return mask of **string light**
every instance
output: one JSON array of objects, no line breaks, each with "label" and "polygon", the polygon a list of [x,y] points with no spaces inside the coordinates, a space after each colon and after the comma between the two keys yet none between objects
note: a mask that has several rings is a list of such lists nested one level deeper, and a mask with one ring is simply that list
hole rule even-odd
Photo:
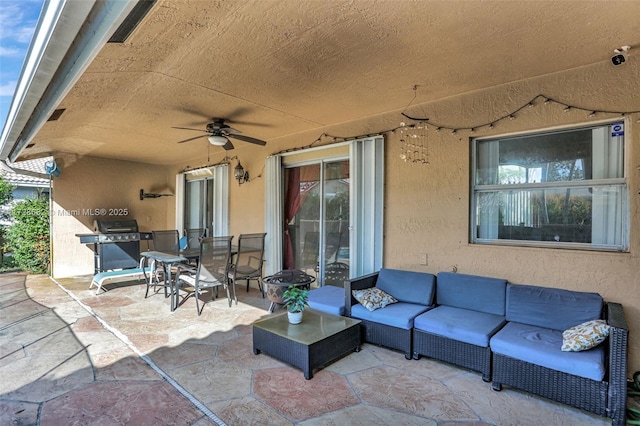
[{"label": "string light", "polygon": [[583,111],[589,113],[589,117],[593,117],[597,114],[616,114],[623,117],[630,114],[640,113],[640,110],[632,111],[624,111],[602,110],[573,105],[563,102],[541,94],[539,94],[518,108],[498,118],[486,123],[465,127],[458,126],[454,127],[447,126],[431,122],[427,123],[428,118],[410,116],[403,112],[401,115],[410,120],[417,121],[423,121],[426,125],[430,125],[436,128],[436,131],[445,130],[449,130],[453,133],[463,130],[468,130],[472,132],[476,131],[481,128],[486,127],[490,129],[494,129],[495,125],[500,122],[507,119],[514,120],[519,112],[526,108],[536,106],[537,101],[541,99],[544,105],[556,104],[563,107],[563,111],[566,112],[573,110]]},{"label": "string light", "polygon": [[[640,110],[630,111],[617,111],[600,109],[586,108],[581,106],[573,105],[539,94],[513,111],[500,117],[494,119],[489,122],[466,127],[461,126],[451,127],[431,122],[429,118],[408,116],[404,111],[400,114],[407,119],[418,123],[408,125],[405,121],[401,121],[398,127],[388,129],[375,133],[369,133],[352,136],[339,136],[323,133],[314,141],[310,144],[304,146],[286,149],[272,154],[277,155],[282,153],[302,150],[310,148],[322,143],[325,138],[331,141],[321,145],[325,145],[359,139],[380,134],[393,134],[400,133],[402,138],[408,137],[414,139],[415,130],[427,130],[429,126],[434,127],[436,132],[443,130],[449,130],[452,134],[456,134],[460,131],[468,130],[472,133],[477,131],[482,128],[494,129],[497,124],[505,119],[514,120],[519,112],[526,108],[535,107],[540,99],[542,104],[547,105],[556,104],[563,107],[564,112],[575,110],[586,112],[590,119],[600,114],[609,114],[618,115],[624,117],[628,115],[640,113]],[[405,109],[408,109],[416,98],[417,85],[413,85],[414,96]],[[417,138],[425,138],[426,145],[426,132],[422,135],[418,134]],[[428,159],[421,162],[428,164]],[[640,118],[635,122],[640,123]]]}]

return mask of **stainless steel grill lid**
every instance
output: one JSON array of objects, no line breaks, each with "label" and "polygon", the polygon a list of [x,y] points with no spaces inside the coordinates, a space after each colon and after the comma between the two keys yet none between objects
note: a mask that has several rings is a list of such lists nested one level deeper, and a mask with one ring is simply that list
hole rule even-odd
[{"label": "stainless steel grill lid", "polygon": [[123,220],[94,220],[94,231],[105,234],[116,233],[134,233],[138,232],[138,226],[136,220],[132,219],[127,219]]}]

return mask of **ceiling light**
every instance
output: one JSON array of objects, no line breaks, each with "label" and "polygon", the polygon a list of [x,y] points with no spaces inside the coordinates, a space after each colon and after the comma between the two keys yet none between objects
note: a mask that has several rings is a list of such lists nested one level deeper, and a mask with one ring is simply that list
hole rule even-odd
[{"label": "ceiling light", "polygon": [[209,137],[208,136],[208,141],[213,145],[219,146],[223,146],[227,144],[228,140],[225,136],[217,135],[213,135]]}]

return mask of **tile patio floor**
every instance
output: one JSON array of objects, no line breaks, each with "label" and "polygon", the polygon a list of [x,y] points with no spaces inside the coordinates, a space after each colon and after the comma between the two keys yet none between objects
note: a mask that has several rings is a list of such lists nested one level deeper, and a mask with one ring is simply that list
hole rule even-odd
[{"label": "tile patio floor", "polygon": [[144,299],[145,285],[135,281],[105,285],[108,291],[96,296],[95,289],[89,290],[90,276],[54,281],[48,277],[3,273],[0,277],[0,425],[217,425],[546,425],[607,425],[607,419],[509,389],[494,393],[478,374],[427,359],[405,360],[402,353],[366,344],[359,353],[353,353],[316,372],[312,380],[305,381],[301,372],[264,354],[253,355],[251,322],[266,315],[269,302],[254,288],[248,293],[239,285],[239,304],[229,308],[224,298],[206,305],[201,316],[197,317],[194,298],[189,298],[172,314],[162,292]]}]

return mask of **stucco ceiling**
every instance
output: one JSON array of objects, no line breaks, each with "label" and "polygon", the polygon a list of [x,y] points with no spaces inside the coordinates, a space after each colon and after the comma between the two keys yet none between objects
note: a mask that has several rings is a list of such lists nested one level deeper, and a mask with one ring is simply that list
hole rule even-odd
[{"label": "stucco ceiling", "polygon": [[174,164],[207,155],[207,138],[181,144],[176,142],[199,134],[194,131],[175,129],[171,126],[204,128],[211,117],[230,118],[232,126],[247,135],[268,141],[265,148],[233,140],[236,150],[261,149],[270,154],[269,140],[316,129],[320,134],[326,126],[402,109],[411,101],[414,105],[519,80],[611,60],[613,49],[625,44],[640,46],[640,1],[518,1],[298,0],[212,1],[160,0],[124,44],[108,43],[58,107],[67,109],[58,121],[47,122],[20,158],[28,158],[59,151],[159,164]]}]

